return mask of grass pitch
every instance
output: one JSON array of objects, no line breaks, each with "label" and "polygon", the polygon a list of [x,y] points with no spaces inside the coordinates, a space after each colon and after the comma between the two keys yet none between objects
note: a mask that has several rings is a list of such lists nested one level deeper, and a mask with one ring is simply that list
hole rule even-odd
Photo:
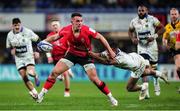
[{"label": "grass pitch", "polygon": [[[173,82],[169,85],[165,84],[166,83],[161,82],[161,95],[159,96],[155,96],[152,83],[151,85],[150,83],[150,92],[151,98],[147,100],[139,101],[138,98],[139,93],[138,92],[132,93],[134,92],[127,92],[125,88],[126,88],[126,82],[107,82],[106,80],[106,83],[110,89],[115,98],[119,101],[119,106],[115,107],[112,107],[107,99],[95,86],[95,85],[90,82],[71,82],[71,97],[67,98],[63,97],[64,86],[61,82],[57,81],[53,88],[51,89],[45,97],[43,102],[39,104],[34,101],[29,95],[27,90],[22,82],[1,82],[0,85],[0,110],[176,110],[180,109],[180,95],[176,91],[176,87],[180,85],[180,83],[177,83]],[[36,89],[40,91],[42,87],[42,83],[41,86]]]}]

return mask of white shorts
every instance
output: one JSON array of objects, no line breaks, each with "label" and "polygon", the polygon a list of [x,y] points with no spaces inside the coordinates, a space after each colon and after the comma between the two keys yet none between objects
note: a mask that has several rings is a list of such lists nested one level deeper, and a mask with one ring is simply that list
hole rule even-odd
[{"label": "white shorts", "polygon": [[130,70],[131,72],[131,77],[136,78],[142,77],[141,76],[144,72],[146,65],[149,65],[149,61],[144,59],[144,58],[136,53],[130,53],[128,54],[122,53],[122,55],[116,57],[116,61],[118,62],[118,65],[116,65],[117,67]]},{"label": "white shorts", "polygon": [[146,60],[141,56],[135,53],[131,53],[132,56],[133,54],[134,59],[134,63],[135,63],[137,67],[132,71],[134,72],[131,72],[131,77],[136,78],[140,78],[141,76],[144,72],[147,65],[150,65],[148,60]]},{"label": "white shorts", "polygon": [[138,45],[137,50],[138,50],[138,54],[146,54],[150,56],[150,61],[155,62],[159,61],[158,60],[158,49],[157,44],[155,41],[153,44],[145,47],[140,45]]},{"label": "white shorts", "polygon": [[15,60],[16,66],[18,70],[23,67],[25,67],[30,64],[35,65],[35,63],[34,56],[29,56],[27,57],[15,57]]}]

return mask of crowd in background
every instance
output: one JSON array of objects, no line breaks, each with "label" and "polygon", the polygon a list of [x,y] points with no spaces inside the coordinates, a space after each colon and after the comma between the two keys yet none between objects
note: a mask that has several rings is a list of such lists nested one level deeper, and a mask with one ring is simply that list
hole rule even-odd
[{"label": "crowd in background", "polygon": [[3,12],[9,12],[13,11],[20,12],[28,12],[28,11],[32,12],[45,11],[49,12],[54,11],[65,11],[69,10],[69,11],[80,8],[86,11],[91,10],[97,11],[96,10],[100,11],[105,10],[105,11],[109,10],[113,10],[113,11],[117,10],[126,11],[132,11],[137,8],[137,5],[141,2],[148,5],[148,7],[152,9],[157,11],[156,9],[158,8],[158,12],[162,7],[162,9],[172,7],[179,7],[180,5],[180,1],[178,0],[143,0],[145,1],[139,0],[61,0],[63,1],[59,0],[17,0],[14,2],[11,1],[13,0],[1,0],[0,3],[0,11]]}]

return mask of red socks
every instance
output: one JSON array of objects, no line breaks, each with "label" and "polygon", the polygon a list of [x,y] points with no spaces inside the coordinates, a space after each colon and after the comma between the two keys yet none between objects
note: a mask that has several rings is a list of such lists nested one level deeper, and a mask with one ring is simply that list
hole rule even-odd
[{"label": "red socks", "polygon": [[45,83],[44,86],[44,88],[48,90],[53,86],[56,81],[55,79],[52,79],[48,77],[48,78]]},{"label": "red socks", "polygon": [[106,95],[110,93],[110,91],[106,85],[102,80],[101,82],[98,86],[96,83],[96,86]]}]

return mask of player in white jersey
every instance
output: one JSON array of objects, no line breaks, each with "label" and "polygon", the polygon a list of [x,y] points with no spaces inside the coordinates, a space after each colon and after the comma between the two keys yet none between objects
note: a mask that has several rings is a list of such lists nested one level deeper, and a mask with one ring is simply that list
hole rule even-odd
[{"label": "player in white jersey", "polygon": [[31,30],[22,26],[19,18],[13,18],[12,23],[12,30],[8,33],[6,41],[6,48],[7,48],[11,50],[11,54],[15,57],[15,61],[17,69],[23,80],[25,84],[29,91],[29,94],[34,98],[36,98],[38,93],[34,87],[32,83],[28,78],[28,74],[29,75],[35,78],[35,82],[36,86],[39,86],[40,82],[38,78],[38,75],[36,74],[34,64],[35,66],[35,62],[34,58],[39,58],[39,53],[37,52],[33,52],[33,49],[32,42],[34,42],[38,41],[39,37]]},{"label": "player in white jersey", "polygon": [[[157,37],[162,35],[165,30],[164,31],[164,27],[156,17],[149,15],[148,14],[148,10],[146,6],[142,5],[138,6],[138,16],[131,20],[128,33],[130,38],[131,38],[132,42],[137,45],[137,50],[138,54],[139,54],[146,59],[148,59],[151,65],[154,69],[157,69],[158,57],[158,48],[156,39]],[[160,94],[160,87],[159,83],[158,78],[154,78],[154,87],[155,93],[158,97]],[[143,82],[146,82],[148,85],[148,82],[147,77],[143,77]],[[150,97],[148,93],[147,98],[149,98]],[[149,94],[149,91],[148,92]]]},{"label": "player in white jersey", "polygon": [[150,75],[155,77],[159,77],[165,81],[167,83],[168,83],[166,73],[167,75],[167,72],[163,72],[163,73],[159,71],[155,70],[152,68],[151,67],[148,60],[145,60],[143,57],[136,53],[130,53],[128,54],[122,51],[118,48],[117,47],[115,43],[111,44],[111,48],[112,46],[114,53],[115,51],[116,57],[113,59],[109,59],[109,55],[107,51],[102,52],[100,53],[96,53],[89,51],[89,55],[103,63],[107,64],[111,64],[114,65],[119,68],[126,69],[130,70],[131,72],[131,76],[129,80],[128,81],[127,87],[126,87],[129,92],[131,92],[140,91],[139,100],[144,100],[147,94],[148,88],[148,84],[146,83],[141,84],[143,85],[138,85],[136,84],[139,78],[143,76],[150,76]]}]

